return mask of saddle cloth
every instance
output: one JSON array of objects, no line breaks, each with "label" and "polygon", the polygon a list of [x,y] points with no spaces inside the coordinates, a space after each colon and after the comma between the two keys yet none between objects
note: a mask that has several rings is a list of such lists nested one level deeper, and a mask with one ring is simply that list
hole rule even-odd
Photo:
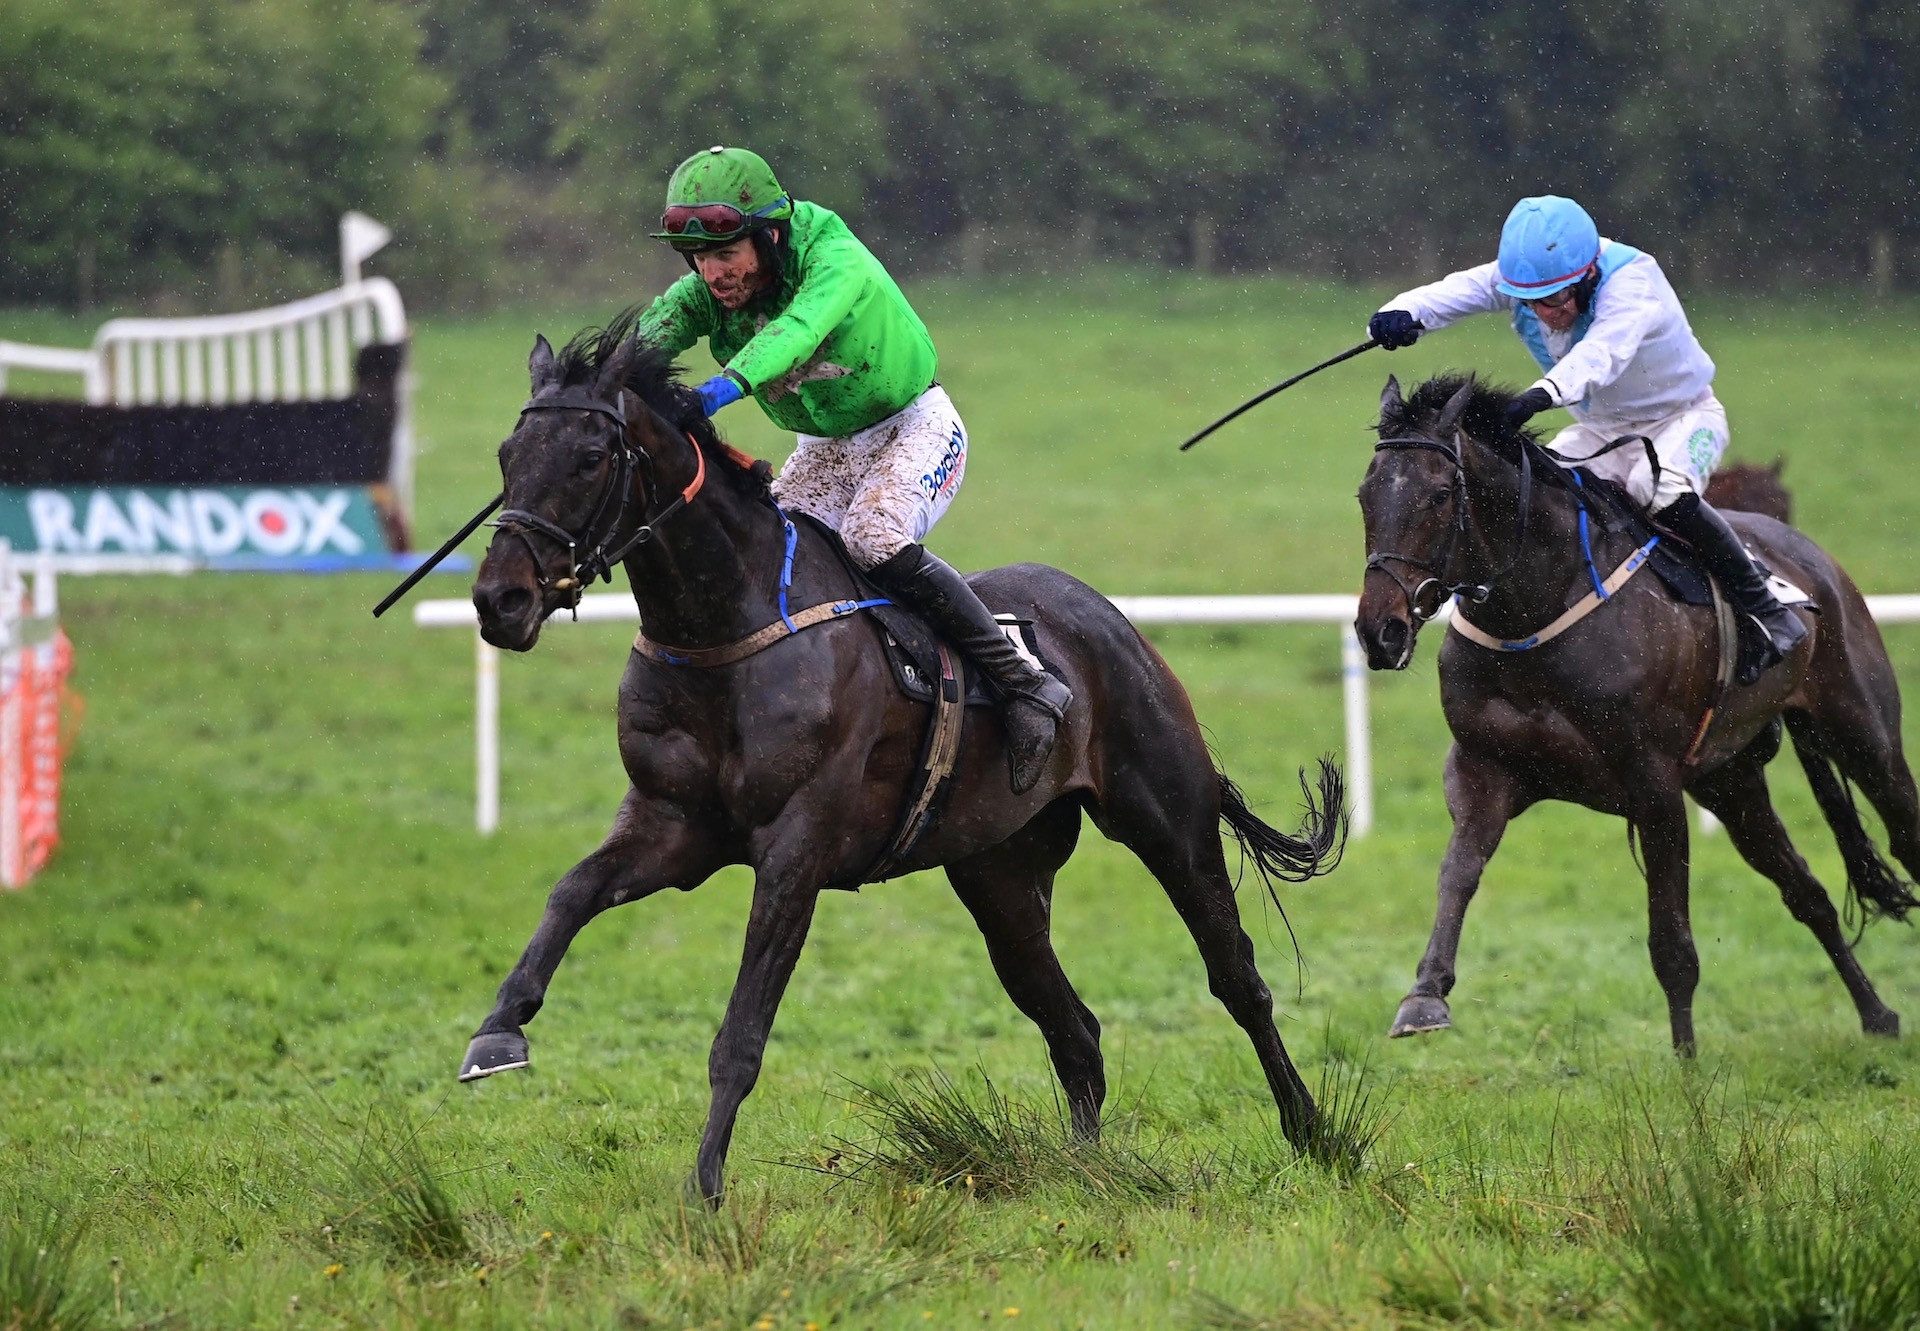
[{"label": "saddle cloth", "polygon": [[[937,636],[921,617],[895,603],[868,609],[897,685],[904,695],[917,702],[933,702],[936,682],[941,678]],[[806,513],[793,513],[794,521],[807,523],[823,537],[854,581],[861,599],[884,598],[889,594],[867,577],[851,558],[837,532]],[[1037,667],[1044,669],[1032,622],[1011,614],[995,614],[1010,642]],[[993,706],[999,701],[981,671],[968,670],[965,703],[969,706]]]}]

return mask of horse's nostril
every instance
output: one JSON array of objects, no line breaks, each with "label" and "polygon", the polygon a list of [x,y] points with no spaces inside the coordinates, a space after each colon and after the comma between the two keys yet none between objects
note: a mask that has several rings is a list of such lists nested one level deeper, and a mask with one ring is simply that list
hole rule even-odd
[{"label": "horse's nostril", "polygon": [[1405,622],[1397,619],[1390,619],[1383,624],[1379,631],[1379,638],[1383,646],[1396,651],[1405,645],[1408,630]]},{"label": "horse's nostril", "polygon": [[476,588],[473,598],[477,609],[483,618],[499,620],[514,620],[525,614],[532,602],[532,594],[525,589],[517,586],[509,586],[492,590],[485,587]]}]

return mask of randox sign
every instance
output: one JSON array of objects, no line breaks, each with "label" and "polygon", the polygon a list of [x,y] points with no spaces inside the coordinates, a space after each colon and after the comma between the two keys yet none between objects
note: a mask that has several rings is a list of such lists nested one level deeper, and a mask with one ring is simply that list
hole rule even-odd
[{"label": "randox sign", "polygon": [[193,488],[104,486],[100,487],[0,487],[0,537],[16,550],[110,558],[117,556],[175,556],[212,560],[231,558],[298,563],[313,559],[384,558],[391,548],[368,489],[354,486],[234,487]]}]

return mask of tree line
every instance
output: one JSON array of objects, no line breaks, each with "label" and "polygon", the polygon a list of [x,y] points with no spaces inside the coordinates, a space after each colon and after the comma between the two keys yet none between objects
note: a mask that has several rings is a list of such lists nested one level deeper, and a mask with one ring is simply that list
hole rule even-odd
[{"label": "tree line", "polygon": [[1609,6],[1543,6],[1523,0],[993,0],[784,0],[92,0],[9,0],[0,60],[0,300],[72,304],[167,288],[204,303],[327,281],[338,212],[356,206],[390,222],[401,237],[386,265],[426,303],[516,294],[643,249],[673,163],[714,141],[757,147],[796,193],[835,206],[903,271],[1011,270],[1101,260],[1216,270],[1403,276],[1490,251],[1512,198],[1552,190],[1583,199],[1608,233],[1647,247],[1693,282],[1920,284],[1920,7],[1900,0],[1621,0]]}]

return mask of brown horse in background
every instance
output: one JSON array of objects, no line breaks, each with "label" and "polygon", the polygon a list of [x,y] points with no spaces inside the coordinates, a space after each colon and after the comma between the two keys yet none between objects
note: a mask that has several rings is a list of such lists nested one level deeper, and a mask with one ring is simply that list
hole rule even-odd
[{"label": "brown horse in background", "polygon": [[1504,650],[1449,632],[1438,658],[1442,705],[1454,740],[1444,767],[1453,832],[1438,879],[1438,914],[1412,990],[1401,1005],[1390,1034],[1401,1036],[1449,1027],[1448,997],[1466,910],[1509,822],[1535,803],[1556,798],[1625,818],[1643,853],[1649,905],[1648,949],[1666,997],[1674,1049],[1690,1055],[1695,1047],[1692,1000],[1700,971],[1689,920],[1689,793],[1726,825],[1734,846],[1778,888],[1790,912],[1816,935],[1854,1001],[1868,1034],[1897,1035],[1900,1019],[1875,993],[1843,931],[1840,916],[1772,809],[1764,768],[1778,750],[1780,719],[1835,835],[1849,874],[1849,890],[1865,913],[1903,918],[1920,900],[1878,855],[1846,787],[1857,782],[1886,823],[1894,856],[1920,876],[1920,799],[1901,747],[1901,703],[1892,664],[1864,600],[1837,563],[1796,530],[1767,517],[1729,513],[1729,521],[1766,563],[1812,595],[1811,633],[1782,664],[1722,700],[1710,730],[1702,725],[1717,693],[1718,640],[1711,608],[1680,605],[1650,575],[1629,578],[1587,617],[1556,637],[1541,632],[1599,580],[1580,551],[1583,510],[1594,534],[1592,568],[1625,570],[1648,536],[1587,498],[1531,433],[1507,424],[1511,395],[1469,377],[1434,378],[1405,400],[1390,378],[1382,396],[1375,456],[1359,492],[1369,554],[1356,627],[1374,669],[1404,669],[1420,627],[1453,596],[1457,615],[1505,642]]},{"label": "brown horse in background", "polygon": [[1791,496],[1781,479],[1784,469],[1784,457],[1777,457],[1771,464],[1733,463],[1722,467],[1711,476],[1703,498],[1718,509],[1761,514],[1791,526]]}]

